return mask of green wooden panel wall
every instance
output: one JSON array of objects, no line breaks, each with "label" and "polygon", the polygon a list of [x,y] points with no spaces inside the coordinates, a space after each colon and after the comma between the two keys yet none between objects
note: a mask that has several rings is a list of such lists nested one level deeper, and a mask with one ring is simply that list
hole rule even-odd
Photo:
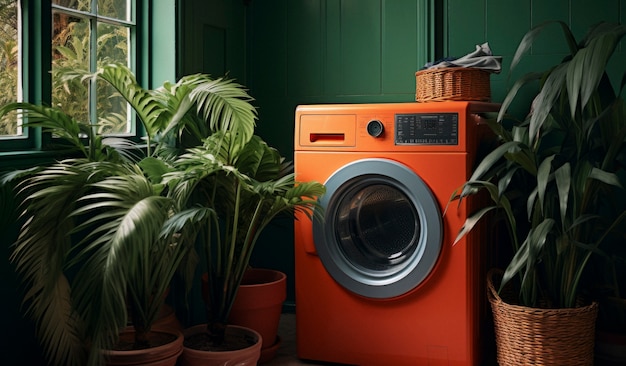
[{"label": "green wooden panel wall", "polygon": [[177,77],[194,73],[207,73],[215,77],[220,77],[226,74],[242,84],[246,84],[245,55],[245,7],[243,1],[221,0],[178,0],[178,19],[177,24],[179,44],[175,53],[177,57]]}]

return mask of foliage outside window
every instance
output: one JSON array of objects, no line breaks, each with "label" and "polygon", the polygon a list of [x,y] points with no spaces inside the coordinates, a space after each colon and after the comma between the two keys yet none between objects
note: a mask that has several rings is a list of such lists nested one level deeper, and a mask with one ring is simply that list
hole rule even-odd
[{"label": "foliage outside window", "polygon": [[[52,76],[52,90],[46,91],[51,97],[51,103],[79,120],[88,121],[96,126],[102,134],[133,134],[134,130],[128,105],[116,92],[112,87],[100,83],[93,85],[88,81],[73,81],[60,75],[68,75],[68,70],[84,70],[93,72],[100,66],[111,63],[122,63],[134,70],[133,54],[135,31],[134,0],[52,0],[52,30],[40,29],[44,37],[49,37],[52,43],[52,64],[50,68]],[[20,12],[22,5],[20,0],[0,0],[0,89],[0,105],[22,100],[21,90],[22,54],[22,38],[31,36],[22,32]],[[12,139],[25,136],[26,131],[22,131],[18,117],[14,113],[0,120],[0,139]],[[26,62],[41,62],[41,60],[22,60]]]},{"label": "foliage outside window", "polygon": [[132,70],[131,56],[132,37],[134,33],[134,25],[130,0],[53,0],[52,67],[53,82],[52,103],[77,119],[91,122],[97,125],[101,133],[125,134],[133,132],[127,103],[118,95],[112,87],[101,82],[95,85],[78,81],[70,81],[61,77],[76,69],[94,71],[100,66],[111,63],[127,64]]}]

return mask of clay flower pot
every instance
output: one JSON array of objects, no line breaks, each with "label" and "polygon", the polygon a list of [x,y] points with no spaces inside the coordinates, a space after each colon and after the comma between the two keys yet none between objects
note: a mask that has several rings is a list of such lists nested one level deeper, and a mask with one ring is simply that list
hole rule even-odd
[{"label": "clay flower pot", "polygon": [[[150,348],[134,350],[110,350],[104,351],[106,359],[106,366],[136,365],[149,366],[172,366],[176,365],[177,361],[183,350],[183,334],[179,331],[174,329],[154,327],[151,332],[150,338],[157,342],[157,339],[170,339],[170,341],[164,344]],[[123,343],[132,343],[134,339],[134,328],[128,327],[120,333],[120,341]]]},{"label": "clay flower pot", "polygon": [[260,363],[267,362],[273,358],[280,344],[280,339],[277,335],[280,318],[282,311],[282,305],[286,298],[286,275],[282,272],[270,269],[260,269],[255,268],[247,270],[240,286],[229,317],[229,323],[246,327],[253,329],[260,333],[263,340]]}]

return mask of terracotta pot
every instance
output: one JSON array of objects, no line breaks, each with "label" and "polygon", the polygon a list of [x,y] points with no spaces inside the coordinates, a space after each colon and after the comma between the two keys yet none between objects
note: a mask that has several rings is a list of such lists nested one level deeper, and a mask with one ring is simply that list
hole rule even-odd
[{"label": "terracotta pot", "polygon": [[[231,338],[253,342],[251,346],[237,350],[227,351],[205,351],[192,348],[185,345],[183,348],[183,352],[179,360],[179,366],[226,366],[235,365],[240,366],[257,365],[260,356],[261,346],[261,336],[254,330],[239,326],[229,325],[226,330],[226,343]],[[184,333],[185,339],[206,331],[206,324],[201,324],[186,329]]]},{"label": "terracotta pot", "polygon": [[[277,335],[280,318],[282,311],[282,305],[286,298],[286,275],[282,272],[270,269],[251,268],[247,270],[243,278],[229,316],[229,323],[253,329],[260,333],[263,341],[259,363],[263,363],[273,359],[280,344],[280,339]],[[203,277],[203,284],[207,280],[206,273]]]},{"label": "terracotta pot", "polygon": [[[184,338],[182,332],[177,330],[154,327],[151,333],[151,337],[169,337],[173,336],[174,340],[163,345],[145,349],[124,351],[112,350],[105,351],[106,365],[110,366],[119,365],[165,366],[174,366],[183,350],[183,342]],[[128,327],[120,333],[120,340],[131,342],[134,338],[134,328]]]}]

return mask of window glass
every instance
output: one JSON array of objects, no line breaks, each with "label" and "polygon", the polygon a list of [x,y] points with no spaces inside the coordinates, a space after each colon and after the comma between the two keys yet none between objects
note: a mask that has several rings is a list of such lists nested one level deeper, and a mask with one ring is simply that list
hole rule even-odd
[{"label": "window glass", "polygon": [[64,80],[61,76],[73,70],[90,70],[90,35],[89,20],[55,11],[53,15],[52,56],[52,80],[53,84],[52,97],[52,104],[80,121],[89,121],[88,102],[88,86],[76,80],[72,81]]},{"label": "window glass", "polygon": [[[132,128],[130,117],[130,109],[125,100],[115,92],[114,88],[108,84],[100,81],[97,86],[96,92],[97,100],[97,118],[101,128],[101,132],[109,134],[131,132]],[[109,24],[101,23],[97,26],[99,35],[97,55],[99,64],[106,64],[114,62],[128,65],[130,52],[129,46],[130,40],[130,33],[127,27]]]},{"label": "window glass", "polygon": [[98,15],[117,19],[122,20],[130,21],[130,7],[127,0],[98,0]]},{"label": "window glass", "polygon": [[[19,77],[20,73],[20,42],[18,36],[20,27],[18,13],[18,0],[0,0],[0,91],[0,105],[4,105],[8,103],[18,101],[20,97],[21,90],[20,89],[21,82]],[[3,137],[21,135],[22,130],[18,124],[17,118],[15,114],[11,114],[3,117],[0,121],[0,140]]]},{"label": "window glass", "polygon": [[90,12],[91,10],[91,6],[92,0],[53,0],[52,3],[63,7],[80,11]]},{"label": "window glass", "polygon": [[[53,82],[52,101],[55,106],[59,106],[75,118],[97,125],[101,133],[112,134],[126,134],[133,133],[130,110],[126,102],[117,94],[113,88],[100,81],[97,85],[83,84],[79,81],[68,81],[62,77],[73,70],[87,70],[93,72],[100,66],[114,62],[131,66],[131,36],[134,25],[128,21],[130,6],[128,0],[91,0],[94,6],[83,5],[81,1],[56,0],[55,4],[61,5],[53,7],[53,31],[52,46],[53,58],[52,62]],[[97,12],[87,10],[97,8]],[[72,9],[83,10],[78,12]]]}]

